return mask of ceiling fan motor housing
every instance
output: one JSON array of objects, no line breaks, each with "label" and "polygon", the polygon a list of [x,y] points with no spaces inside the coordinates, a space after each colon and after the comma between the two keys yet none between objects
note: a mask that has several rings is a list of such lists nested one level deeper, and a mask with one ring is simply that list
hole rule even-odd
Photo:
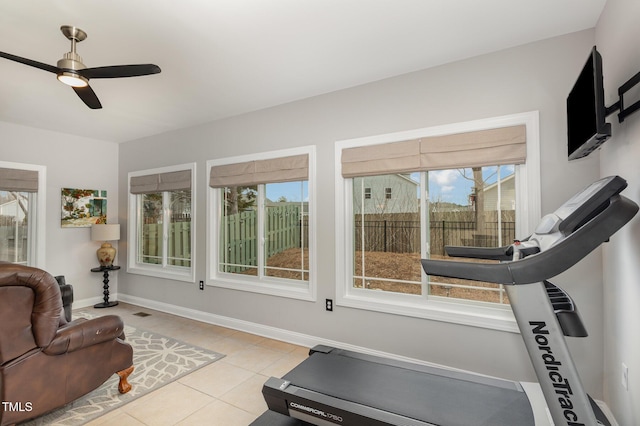
[{"label": "ceiling fan motor housing", "polygon": [[81,70],[86,68],[81,57],[77,53],[73,52],[67,52],[62,56],[64,57],[57,62],[57,67],[62,69],[76,71]]},{"label": "ceiling fan motor housing", "polygon": [[68,52],[64,54],[63,59],[61,59],[57,62],[57,66],[61,71],[57,77],[63,83],[73,87],[86,87],[88,84],[88,79],[78,73],[77,71],[87,68],[82,62],[82,58],[75,52]]}]

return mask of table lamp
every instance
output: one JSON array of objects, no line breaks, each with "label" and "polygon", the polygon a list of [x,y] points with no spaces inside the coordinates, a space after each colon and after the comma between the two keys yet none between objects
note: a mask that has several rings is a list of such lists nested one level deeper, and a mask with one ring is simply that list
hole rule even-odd
[{"label": "table lamp", "polygon": [[91,241],[103,241],[103,243],[97,251],[97,257],[101,267],[111,267],[115,258],[116,253],[116,249],[112,247],[109,241],[116,241],[120,239],[120,224],[93,224],[91,228]]}]

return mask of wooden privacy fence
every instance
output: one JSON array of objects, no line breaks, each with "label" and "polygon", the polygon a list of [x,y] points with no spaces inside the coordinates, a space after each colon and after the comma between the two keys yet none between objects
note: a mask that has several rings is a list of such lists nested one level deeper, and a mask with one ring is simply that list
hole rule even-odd
[{"label": "wooden privacy fence", "polygon": [[[469,219],[472,215],[460,215],[455,213],[432,215],[429,233],[430,241],[430,254],[435,255],[445,255],[444,247],[448,245],[461,246],[474,246],[493,247],[511,244],[515,236],[515,221],[510,213],[503,214],[503,219],[500,224],[501,232],[498,232],[498,222],[495,212],[488,212],[485,218],[493,220],[485,222],[483,231],[477,231],[475,221],[454,219]],[[384,219],[378,219],[373,215],[366,215],[363,222],[358,216],[355,221],[355,233],[354,238],[356,251],[364,250],[368,251],[402,253],[420,253],[420,221],[417,213],[413,219],[407,214],[394,215],[390,214]],[[503,220],[508,218],[512,221]]]},{"label": "wooden privacy fence", "polygon": [[247,268],[239,265],[257,265],[257,231],[256,212],[252,210],[230,215],[225,217],[226,221],[222,224],[224,236],[221,241],[223,253],[220,262],[225,265],[224,272],[244,272]]},{"label": "wooden privacy fence", "polygon": [[[191,221],[186,222],[173,222],[169,224],[169,237],[167,240],[167,261],[168,265],[189,267],[191,264]],[[153,223],[143,225],[142,251],[143,263],[158,264],[162,264],[163,224]]]},{"label": "wooden privacy fence", "polygon": [[[242,272],[246,270],[246,266],[256,266],[259,246],[257,238],[257,220],[256,211],[250,210],[227,216],[221,230],[224,234],[222,250],[224,251],[221,261],[225,266],[224,272]],[[292,248],[308,247],[308,218],[303,215],[299,204],[285,204],[266,207],[265,228],[265,257],[267,258]]]},{"label": "wooden privacy fence", "polygon": [[[515,237],[515,224],[513,212],[503,212],[501,224],[501,238],[499,242],[498,224],[496,212],[487,212],[485,216],[485,229],[481,232],[477,231],[475,221],[468,220],[474,215],[464,212],[445,213],[432,214],[430,222],[430,246],[431,254],[445,255],[444,246],[450,245],[498,246],[510,244]],[[417,214],[391,214],[381,221],[374,215],[365,216],[364,223],[358,217],[355,221],[355,250],[360,251],[363,243],[365,251],[373,251],[403,253],[420,253],[420,222]],[[227,216],[222,230],[225,234],[221,248],[224,252],[221,261],[225,266],[225,272],[244,272],[248,266],[257,266],[258,247],[256,215],[255,211],[247,211]],[[306,216],[301,217],[299,205],[268,206],[265,222],[266,235],[265,248],[266,259],[291,248],[308,247],[308,229]]]},{"label": "wooden privacy fence", "polygon": [[0,225],[0,260],[23,263],[27,261],[27,251],[28,247],[27,240],[27,235],[28,231],[26,225],[20,225],[16,226],[8,222],[8,226]]}]

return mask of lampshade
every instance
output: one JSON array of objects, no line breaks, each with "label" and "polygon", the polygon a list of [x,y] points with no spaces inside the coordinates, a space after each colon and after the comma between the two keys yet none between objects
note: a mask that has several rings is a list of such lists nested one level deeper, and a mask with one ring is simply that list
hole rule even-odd
[{"label": "lampshade", "polygon": [[116,241],[120,239],[120,224],[94,224],[91,228],[91,241]]},{"label": "lampshade", "polygon": [[96,254],[101,267],[111,267],[115,258],[116,250],[106,241],[115,241],[120,239],[120,224],[94,224],[91,228],[91,239],[94,241],[104,241],[101,247],[97,250]]}]

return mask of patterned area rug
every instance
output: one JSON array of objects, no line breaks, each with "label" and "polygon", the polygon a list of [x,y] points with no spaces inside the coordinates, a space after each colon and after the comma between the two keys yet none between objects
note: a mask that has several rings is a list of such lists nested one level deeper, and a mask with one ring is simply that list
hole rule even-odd
[{"label": "patterned area rug", "polygon": [[223,358],[224,355],[188,344],[171,338],[125,325],[126,340],[133,348],[133,360],[135,369],[128,380],[132,387],[131,391],[125,394],[120,394],[117,389],[119,377],[115,374],[101,386],[92,392],[69,404],[57,410],[20,425],[37,426],[51,425],[62,426],[75,426],[83,424],[178,379],[183,376]]}]

